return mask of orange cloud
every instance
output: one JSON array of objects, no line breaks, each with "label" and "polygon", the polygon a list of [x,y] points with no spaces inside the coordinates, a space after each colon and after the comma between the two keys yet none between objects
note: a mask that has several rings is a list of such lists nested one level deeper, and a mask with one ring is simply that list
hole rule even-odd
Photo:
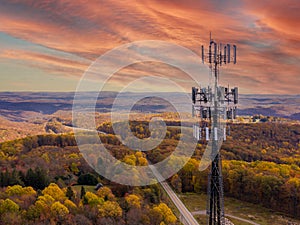
[{"label": "orange cloud", "polygon": [[[112,0],[100,1],[70,0],[58,1],[42,0],[38,1],[30,0],[4,1],[0,9],[0,31],[48,48],[70,53],[92,60],[109,50],[121,44],[139,40],[154,39],[169,41],[185,46],[200,54],[200,47],[202,43],[207,43],[209,31],[213,31],[213,38],[238,45],[238,65],[224,70],[221,81],[239,84],[245,92],[282,93],[298,93],[299,80],[300,38],[299,34],[300,20],[299,12],[300,4],[298,0],[285,0],[273,1],[269,0],[257,1],[245,0],[241,1],[235,0],[224,1],[188,0],[142,0],[138,1],[130,0],[124,1]],[[12,48],[10,54],[2,54],[1,58],[15,59],[19,57],[29,63],[53,72],[61,72],[78,76],[86,68],[89,61],[83,62],[65,59],[55,55],[46,55],[42,53],[20,52]],[[134,68],[124,69],[123,73],[132,76],[138,71]],[[175,72],[162,67],[158,74]],[[143,74],[156,73],[150,68],[143,67],[149,71]],[[178,80],[184,77],[181,73],[177,73]],[[11,52],[17,52],[13,57]],[[123,82],[120,76],[119,83]]]},{"label": "orange cloud", "polygon": [[23,63],[31,65],[47,71],[53,73],[59,73],[64,72],[65,75],[73,75],[80,76],[86,70],[90,63],[90,61],[86,60],[81,61],[64,58],[61,57],[48,55],[35,52],[22,51],[18,50],[8,50],[0,52],[0,57],[5,59],[16,60],[16,61],[21,59]]},{"label": "orange cloud", "polygon": [[246,5],[247,11],[257,16],[259,21],[265,24],[269,27],[285,35],[289,35],[293,36],[299,40],[300,36],[300,23],[299,16],[300,6],[299,1],[295,0],[283,0],[273,1],[269,0],[259,1],[253,1],[247,0]]}]

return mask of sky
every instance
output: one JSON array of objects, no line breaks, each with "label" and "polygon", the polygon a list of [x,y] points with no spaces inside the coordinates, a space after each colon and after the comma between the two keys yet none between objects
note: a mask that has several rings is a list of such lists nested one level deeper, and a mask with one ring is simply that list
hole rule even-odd
[{"label": "sky", "polygon": [[[243,94],[300,94],[300,0],[263,0],[259,1],[245,0],[95,0],[0,0],[0,91],[74,91],[83,74],[96,59],[105,53],[121,45],[136,41],[151,40],[165,41],[179,45],[189,49],[195,53],[201,56],[201,45],[208,45],[210,31],[214,40],[221,43],[236,44],[238,48],[236,65],[228,65],[222,68],[220,76],[220,84],[238,86]],[[173,79],[176,83],[185,82],[186,91],[190,91],[186,74],[178,69],[161,63],[153,63],[149,62],[130,66],[118,71],[106,86],[107,90],[123,89],[129,77],[131,81],[142,76],[159,76]],[[155,85],[155,91],[175,91],[159,83]],[[93,79],[102,79],[96,76],[90,80],[89,90],[98,90]],[[148,85],[144,83],[139,86],[141,90]],[[181,60],[187,63],[188,59],[183,57]]]}]

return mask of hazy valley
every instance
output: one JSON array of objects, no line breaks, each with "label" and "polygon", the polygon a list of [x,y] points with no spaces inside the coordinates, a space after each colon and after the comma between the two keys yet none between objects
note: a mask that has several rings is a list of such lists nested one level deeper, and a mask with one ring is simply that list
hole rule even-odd
[{"label": "hazy valley", "polygon": [[[66,125],[71,126],[72,114],[72,107],[74,96],[73,92],[60,93],[44,92],[46,93],[24,92],[0,92],[0,141],[12,140],[30,135],[45,133],[61,133],[71,131]],[[239,104],[238,115],[259,115],[281,117],[293,120],[300,120],[300,95],[293,96],[289,95],[241,95]],[[160,93],[161,98],[151,97],[151,93],[124,93],[118,97],[125,106],[130,103],[132,97],[142,99],[134,105],[132,111],[139,113],[151,113],[174,112],[174,107],[162,98],[169,99],[170,103],[175,103],[180,106],[179,111],[191,113],[191,107],[189,102],[184,101],[185,94],[179,93]],[[110,112],[113,103],[117,94],[114,92],[103,92],[98,99],[95,110],[99,115],[99,122],[105,120],[105,114]],[[88,101],[95,93],[84,93],[84,97]],[[118,109],[121,113],[124,105],[118,105]]]}]

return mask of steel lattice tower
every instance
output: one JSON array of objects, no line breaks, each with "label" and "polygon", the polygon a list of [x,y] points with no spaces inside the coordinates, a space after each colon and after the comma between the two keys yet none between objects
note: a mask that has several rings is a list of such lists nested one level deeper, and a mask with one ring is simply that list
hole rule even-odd
[{"label": "steel lattice tower", "polygon": [[[219,140],[226,140],[226,127],[222,127],[219,125],[229,119],[234,119],[236,115],[236,105],[238,102],[238,88],[229,89],[229,87],[224,87],[218,86],[219,74],[220,66],[231,63],[231,59],[235,65],[236,61],[236,46],[233,44],[233,57],[230,56],[230,46],[229,44],[222,46],[222,44],[218,44],[210,38],[210,42],[208,54],[204,54],[204,48],[202,45],[202,59],[203,63],[208,63],[213,81],[211,87],[203,88],[197,88],[193,87],[192,91],[193,109],[193,115],[200,118],[200,124],[194,126],[194,137],[200,140],[202,137],[202,133],[206,132],[206,141],[210,141],[211,146],[211,150],[209,158],[211,162],[210,170],[208,178],[208,196],[207,205],[208,225],[221,225],[225,224],[224,211],[223,183],[222,172],[221,156],[219,152],[221,142]],[[205,121],[206,126],[203,130],[203,121]],[[208,124],[210,124],[211,129],[208,128]]]}]

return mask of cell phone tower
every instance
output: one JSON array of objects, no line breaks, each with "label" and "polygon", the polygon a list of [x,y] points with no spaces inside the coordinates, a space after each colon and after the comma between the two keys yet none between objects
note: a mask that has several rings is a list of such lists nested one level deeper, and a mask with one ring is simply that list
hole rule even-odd
[{"label": "cell phone tower", "polygon": [[218,43],[213,40],[210,34],[210,41],[208,53],[205,53],[204,45],[202,48],[202,62],[208,64],[210,69],[211,83],[209,87],[193,87],[192,90],[193,112],[193,116],[199,118],[199,123],[193,126],[193,134],[196,139],[202,140],[202,136],[207,142],[208,140],[211,147],[209,153],[209,162],[211,162],[210,170],[208,178],[208,194],[207,207],[208,225],[221,225],[225,224],[224,211],[224,204],[222,170],[221,157],[219,151],[223,140],[226,140],[226,126],[222,126],[223,122],[225,125],[227,121],[235,119],[238,100],[238,87],[233,88],[218,86],[220,67],[231,63],[236,64],[236,53],[237,49],[235,45],[225,44]]}]

